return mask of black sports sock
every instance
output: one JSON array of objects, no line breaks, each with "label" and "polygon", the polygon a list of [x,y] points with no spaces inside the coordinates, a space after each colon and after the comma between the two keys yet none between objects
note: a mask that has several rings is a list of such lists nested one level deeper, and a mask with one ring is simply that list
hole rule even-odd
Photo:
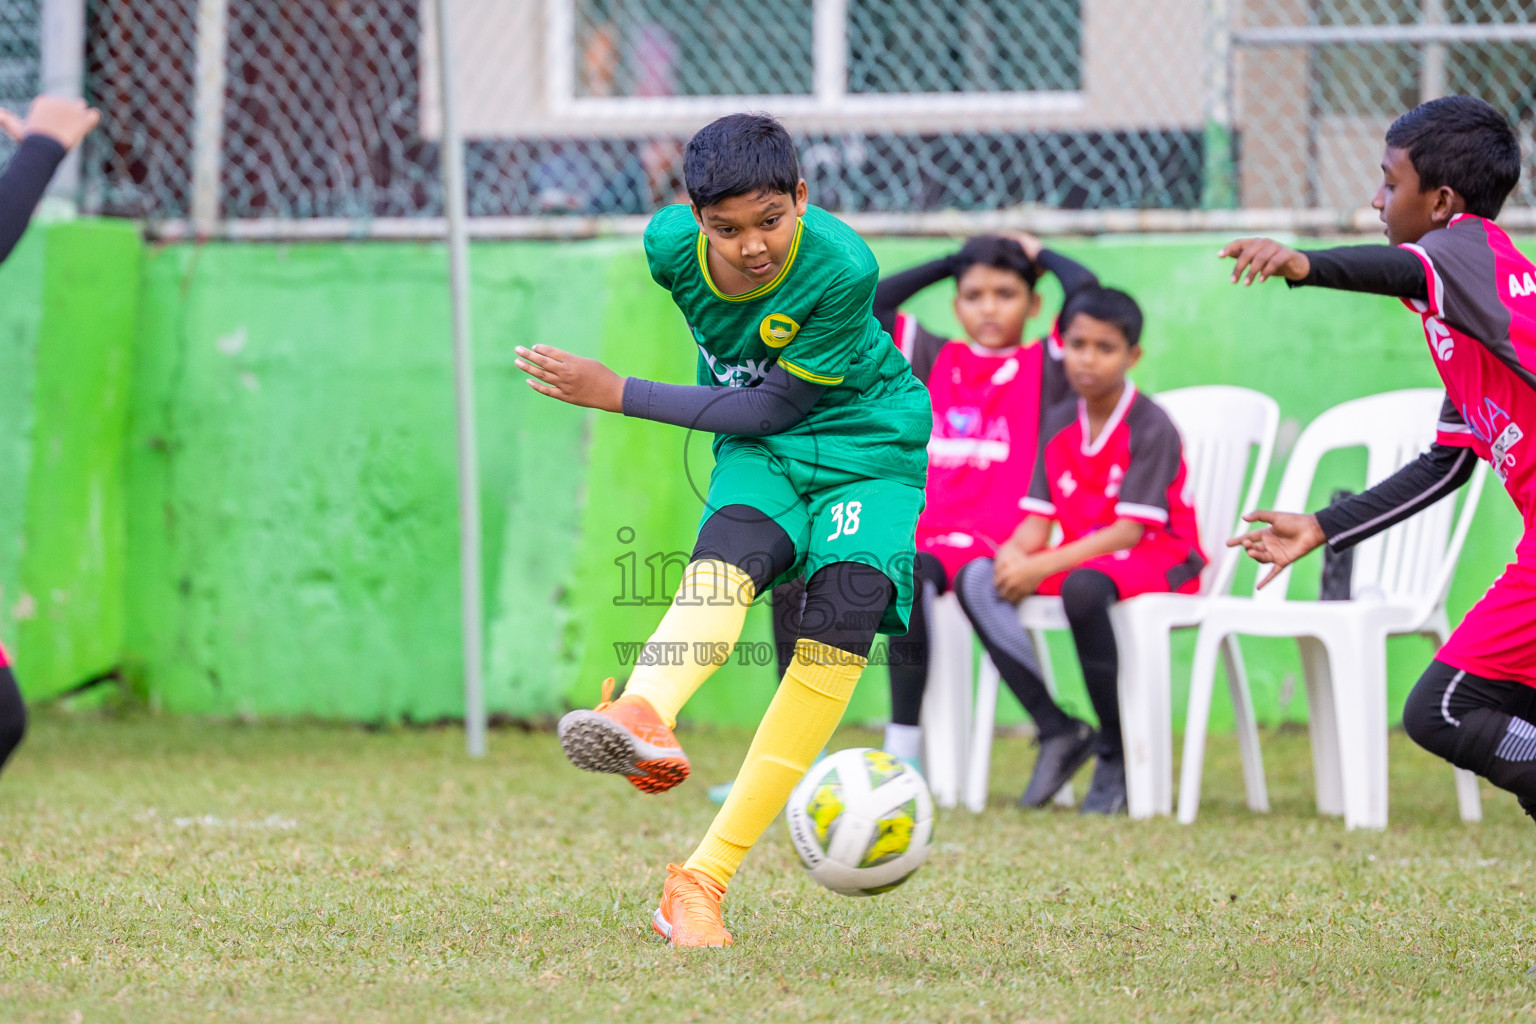
[{"label": "black sports sock", "polygon": [[1065,612],[1070,624],[1086,687],[1099,721],[1099,736],[1097,754],[1101,759],[1114,760],[1124,756],[1118,700],[1118,651],[1109,614],[1109,607],[1120,598],[1114,580],[1105,574],[1092,569],[1079,569],[1072,572],[1063,583],[1061,594]]}]

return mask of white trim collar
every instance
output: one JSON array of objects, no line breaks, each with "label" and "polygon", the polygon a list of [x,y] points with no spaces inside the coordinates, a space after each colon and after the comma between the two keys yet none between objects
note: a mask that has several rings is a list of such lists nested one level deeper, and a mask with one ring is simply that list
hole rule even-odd
[{"label": "white trim collar", "polygon": [[1133,382],[1127,379],[1125,388],[1115,408],[1103,426],[1098,436],[1090,441],[1089,436],[1089,424],[1085,401],[1079,397],[1078,404],[1079,424],[1082,437],[1081,453],[1090,457],[1099,454],[1109,438],[1120,423],[1137,393],[1137,389]]}]

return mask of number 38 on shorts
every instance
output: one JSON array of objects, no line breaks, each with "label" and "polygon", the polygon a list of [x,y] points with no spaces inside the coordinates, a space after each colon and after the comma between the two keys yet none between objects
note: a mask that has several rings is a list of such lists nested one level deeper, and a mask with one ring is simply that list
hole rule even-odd
[{"label": "number 38 on shorts", "polygon": [[851,536],[857,533],[860,525],[860,514],[862,510],[862,502],[856,500],[835,503],[827,510],[835,525],[835,530],[825,539],[830,542],[844,536]]}]

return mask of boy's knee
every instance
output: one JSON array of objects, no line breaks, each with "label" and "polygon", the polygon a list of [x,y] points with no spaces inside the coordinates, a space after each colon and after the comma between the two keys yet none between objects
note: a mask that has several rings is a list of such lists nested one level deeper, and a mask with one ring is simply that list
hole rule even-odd
[{"label": "boy's knee", "polygon": [[956,575],[953,588],[957,599],[968,616],[973,616],[974,609],[981,606],[983,599],[990,593],[995,591],[994,578],[994,560],[990,558],[979,558],[963,565]]},{"label": "boy's knee", "polygon": [[1061,593],[1064,610],[1069,620],[1073,621],[1102,613],[1118,599],[1118,590],[1113,580],[1104,573],[1091,569],[1079,569],[1069,574],[1062,584]]},{"label": "boy's knee", "polygon": [[1403,727],[1408,736],[1420,746],[1443,757],[1449,757],[1449,751],[1441,741],[1445,732],[1454,726],[1443,720],[1441,702],[1444,695],[1444,686],[1439,680],[1432,677],[1432,672],[1425,672],[1408,696],[1403,709]]}]

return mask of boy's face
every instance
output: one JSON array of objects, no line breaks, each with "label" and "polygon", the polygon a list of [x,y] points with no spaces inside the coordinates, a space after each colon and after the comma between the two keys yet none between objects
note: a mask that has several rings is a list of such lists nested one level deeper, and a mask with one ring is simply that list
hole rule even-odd
[{"label": "boy's face", "polygon": [[766,192],[734,196],[702,209],[693,206],[693,212],[714,253],[755,287],[772,280],[783,267],[795,235],[798,218],[805,214],[807,206],[807,185],[801,178],[794,193]]},{"label": "boy's face", "polygon": [[1370,205],[1379,211],[1389,243],[1393,245],[1416,242],[1431,230],[1445,226],[1455,214],[1464,210],[1464,201],[1448,186],[1421,192],[1420,179],[1407,150],[1387,146],[1381,165],[1383,180]]},{"label": "boy's face", "polygon": [[1063,336],[1064,369],[1069,382],[1080,397],[1089,401],[1119,395],[1128,372],[1139,360],[1141,353],[1140,346],[1131,346],[1118,326],[1079,312],[1067,323]]},{"label": "boy's face", "polygon": [[978,263],[965,270],[957,281],[954,310],[965,334],[972,341],[990,349],[1005,349],[1019,344],[1028,319],[1038,314],[1040,307],[1040,298],[1021,276],[1011,271]]}]

